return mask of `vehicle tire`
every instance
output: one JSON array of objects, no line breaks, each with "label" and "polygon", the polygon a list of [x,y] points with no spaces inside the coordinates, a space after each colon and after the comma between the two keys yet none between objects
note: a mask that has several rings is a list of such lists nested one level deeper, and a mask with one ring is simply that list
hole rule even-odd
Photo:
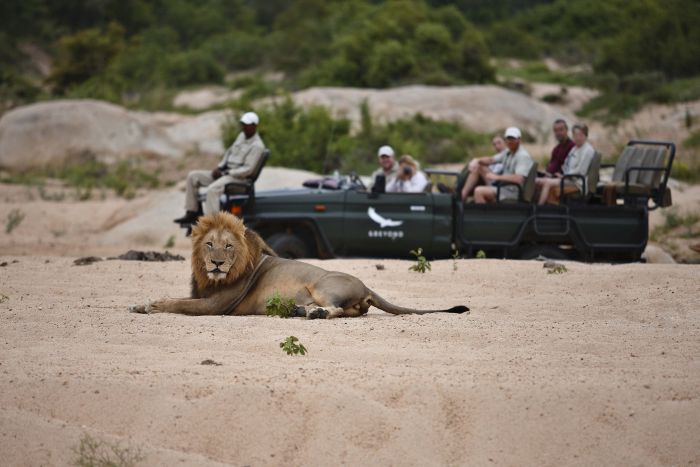
[{"label": "vehicle tire", "polygon": [[308,249],[305,243],[298,237],[294,235],[285,233],[278,233],[272,235],[265,240],[268,244],[280,257],[292,259],[303,258],[308,257]]},{"label": "vehicle tire", "polygon": [[564,260],[571,259],[566,251],[554,246],[544,245],[534,245],[532,246],[523,248],[519,253],[518,257],[523,260],[531,260],[536,259],[539,257],[543,257],[554,260]]}]

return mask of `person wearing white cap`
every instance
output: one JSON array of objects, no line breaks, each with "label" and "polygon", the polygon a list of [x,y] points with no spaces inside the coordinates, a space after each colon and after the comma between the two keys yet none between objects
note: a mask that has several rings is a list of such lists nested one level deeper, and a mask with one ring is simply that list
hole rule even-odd
[{"label": "person wearing white cap", "polygon": [[[492,157],[484,157],[472,160],[469,165],[469,173],[461,194],[464,202],[473,190],[475,203],[484,203],[495,202],[497,190],[493,183],[498,182],[510,182],[522,185],[534,162],[531,156],[521,145],[521,131],[515,127],[508,127],[504,134],[507,150]],[[510,186],[504,186],[501,191],[501,199],[516,199],[518,193],[517,188]],[[503,168],[502,174],[495,174],[489,169],[489,165],[502,162]],[[485,186],[476,186],[481,182],[485,183]]]},{"label": "person wearing white cap", "polygon": [[378,175],[383,175],[385,179],[385,187],[396,178],[398,174],[398,164],[395,159],[395,153],[393,148],[388,145],[383,145],[378,150],[377,155],[380,163],[380,167],[372,173],[371,177],[373,186],[376,182]]},{"label": "person wearing white cap", "polygon": [[203,170],[190,171],[187,177],[185,205],[186,214],[181,218],[175,219],[175,223],[196,223],[198,212],[198,187],[207,186],[206,200],[202,207],[205,215],[217,212],[220,208],[219,201],[226,184],[236,181],[244,180],[250,176],[259,162],[265,149],[265,146],[257,131],[259,116],[253,112],[248,112],[241,115],[240,122],[242,130],[234,142],[225,152],[219,165],[213,171]]}]

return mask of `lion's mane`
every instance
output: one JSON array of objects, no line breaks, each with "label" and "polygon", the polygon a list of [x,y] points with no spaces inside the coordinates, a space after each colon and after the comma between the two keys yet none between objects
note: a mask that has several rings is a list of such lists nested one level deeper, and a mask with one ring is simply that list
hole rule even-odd
[{"label": "lion's mane", "polygon": [[[244,277],[254,269],[260,258],[262,253],[275,255],[269,247],[254,231],[247,229],[241,220],[227,212],[220,212],[214,215],[201,217],[192,230],[192,257],[191,261],[192,273],[192,297],[197,298],[208,295],[215,290],[225,287]],[[225,278],[214,283],[207,276],[204,254],[205,253],[204,240],[207,234],[213,230],[223,230],[229,232],[233,237],[233,250],[234,260]]]}]

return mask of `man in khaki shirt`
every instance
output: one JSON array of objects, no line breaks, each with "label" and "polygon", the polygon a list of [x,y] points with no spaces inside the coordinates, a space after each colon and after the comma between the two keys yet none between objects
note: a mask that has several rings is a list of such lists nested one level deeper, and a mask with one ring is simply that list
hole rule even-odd
[{"label": "man in khaki shirt", "polygon": [[397,177],[398,171],[398,164],[395,159],[395,154],[394,150],[391,146],[386,145],[379,147],[377,154],[380,165],[381,166],[371,174],[371,182],[373,187],[376,181],[376,177],[382,174],[385,178],[385,186],[387,186]]},{"label": "man in khaki shirt", "polygon": [[[497,188],[491,184],[495,182],[509,182],[518,184],[522,186],[534,162],[530,155],[521,145],[521,131],[515,127],[508,127],[504,135],[507,150],[493,157],[483,157],[470,162],[470,173],[468,177],[462,194],[469,193],[469,189],[474,189],[474,203],[491,203],[496,201]],[[517,199],[518,192],[515,186],[504,186],[500,193],[500,199]],[[495,174],[489,170],[489,164],[503,163],[503,174]],[[480,180],[490,185],[476,186]]]},{"label": "man in khaki shirt", "polygon": [[175,219],[175,223],[196,223],[199,205],[198,200],[198,187],[207,186],[206,199],[203,209],[205,215],[217,212],[220,208],[220,198],[226,184],[236,181],[241,181],[249,178],[258,164],[265,149],[265,145],[257,132],[259,118],[253,111],[243,114],[240,121],[242,130],[232,145],[226,150],[220,163],[214,171],[202,170],[190,171],[187,177],[185,206],[186,214],[181,218]]}]

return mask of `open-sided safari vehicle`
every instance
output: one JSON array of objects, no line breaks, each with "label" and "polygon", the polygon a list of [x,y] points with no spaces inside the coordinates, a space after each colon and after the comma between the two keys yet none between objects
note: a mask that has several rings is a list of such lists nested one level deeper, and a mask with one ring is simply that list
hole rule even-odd
[{"label": "open-sided safari vehicle", "polygon": [[[532,202],[536,167],[522,186],[517,187],[518,199],[485,205],[462,203],[456,194],[430,192],[418,193],[389,193],[368,190],[357,176],[335,177],[308,183],[298,189],[255,192],[252,185],[243,192],[228,192],[222,198],[222,208],[242,218],[247,226],[255,230],[282,256],[331,258],[337,256],[383,257],[408,258],[410,250],[420,247],[428,258],[448,258],[457,253],[471,258],[479,251],[484,251],[488,257],[520,258],[527,259],[541,255],[552,258],[592,261],[639,261],[648,239],[648,211],[672,204],[667,184],[676,149],[672,142],[654,141],[630,141],[617,160],[611,182],[599,183],[600,155],[595,157],[587,176],[583,178],[582,189],[574,189],[573,176],[562,179],[560,190],[563,194],[559,204],[539,206]],[[456,193],[460,192],[465,174],[436,170],[425,170],[431,176],[454,177]]]}]

